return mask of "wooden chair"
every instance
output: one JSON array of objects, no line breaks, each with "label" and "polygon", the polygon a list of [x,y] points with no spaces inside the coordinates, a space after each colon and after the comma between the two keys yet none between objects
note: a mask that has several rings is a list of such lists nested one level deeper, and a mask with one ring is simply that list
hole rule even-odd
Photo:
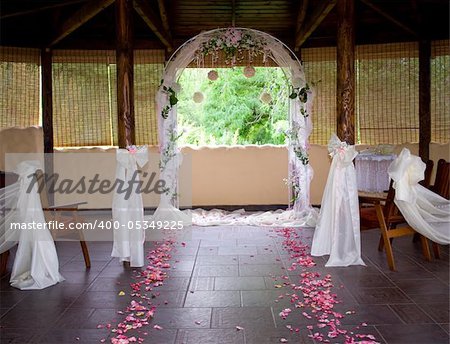
[{"label": "wooden chair", "polygon": [[[388,265],[391,270],[396,270],[392,247],[392,238],[408,235],[415,235],[422,241],[422,250],[426,260],[431,260],[431,255],[427,239],[415,231],[412,227],[404,225],[397,228],[398,225],[407,223],[399,211],[394,202],[395,194],[395,190],[393,187],[393,181],[391,180],[388,192],[385,198],[381,197],[359,196],[360,206],[360,220],[361,230],[375,228],[379,228],[381,232],[380,242],[379,240],[378,250],[381,251],[385,248],[387,257]],[[431,174],[434,163],[430,159],[426,164],[424,180],[424,184],[429,184],[431,178]],[[370,206],[363,207],[364,204],[370,204]]]},{"label": "wooden chair", "polygon": [[[35,174],[37,179],[41,202],[45,217],[46,222],[53,221],[57,221],[65,224],[66,225],[72,222],[83,222],[79,215],[79,211],[78,207],[83,204],[87,204],[87,202],[79,202],[62,205],[49,205],[48,189],[46,183],[45,176],[42,170],[37,170]],[[91,264],[88,248],[82,232],[78,230],[78,235],[80,239],[80,243],[86,268],[90,268]],[[58,232],[53,231],[52,234],[57,237],[58,236]]]}]

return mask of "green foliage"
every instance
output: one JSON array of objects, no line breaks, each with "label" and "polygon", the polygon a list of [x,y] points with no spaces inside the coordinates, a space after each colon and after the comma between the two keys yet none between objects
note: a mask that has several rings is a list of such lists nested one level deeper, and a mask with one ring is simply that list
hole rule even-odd
[{"label": "green foliage", "polygon": [[[179,127],[184,129],[185,133],[179,140],[179,144],[208,145],[221,144],[225,145],[242,144],[285,144],[284,130],[288,129],[288,101],[289,85],[281,68],[265,67],[257,67],[255,76],[247,79],[242,72],[242,67],[216,69],[220,77],[215,81],[211,81],[206,77],[210,69],[204,69],[192,68],[184,70],[179,81],[183,89],[178,96],[178,121]],[[192,100],[192,95],[197,91],[201,91],[206,99],[199,105]],[[261,103],[260,96],[263,91],[270,93],[273,99],[270,104]]]}]

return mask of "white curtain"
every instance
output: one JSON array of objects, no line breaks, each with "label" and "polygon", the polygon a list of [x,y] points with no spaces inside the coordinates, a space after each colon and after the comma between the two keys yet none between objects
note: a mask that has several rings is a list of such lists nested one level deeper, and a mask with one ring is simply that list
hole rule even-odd
[{"label": "white curtain", "polygon": [[353,160],[357,154],[354,146],[349,146],[345,142],[341,142],[337,136],[333,134],[329,142],[328,149],[332,158],[332,162],[327,181],[322,200],[322,205],[314,235],[311,250],[311,254],[315,256],[330,255],[329,259],[325,266],[338,266],[365,265],[361,257],[359,208],[356,175]]},{"label": "white curtain", "polygon": [[[64,280],[59,271],[59,263],[54,242],[50,232],[47,228],[37,185],[33,177],[36,171],[42,168],[39,161],[26,161],[19,163],[15,171],[19,176],[18,182],[8,187],[2,198],[6,205],[4,221],[2,223],[2,241],[0,245],[0,253],[12,247],[18,240],[18,245],[10,280],[12,286],[23,290],[40,289],[48,287]],[[13,229],[13,223],[19,224],[21,229]]]},{"label": "white curtain", "polygon": [[[118,257],[123,261],[129,261],[131,267],[140,267],[144,266],[144,251],[145,231],[143,228],[144,214],[142,198],[142,194],[137,192],[137,187],[122,193],[119,188],[115,188],[112,207],[113,223],[119,225],[114,227],[114,239],[111,257]],[[147,147],[141,147],[131,152],[126,149],[118,149],[116,152],[117,165],[116,170],[116,180],[124,181],[124,189],[132,187],[128,184],[133,178],[137,183],[140,179],[137,170],[137,166],[142,167],[148,162],[148,154]]]},{"label": "white curtain", "polygon": [[450,201],[436,194],[419,184],[419,181],[423,180],[426,166],[418,156],[412,155],[408,149],[404,148],[396,160],[389,166],[388,171],[390,178],[394,181],[395,195],[394,201],[409,225],[426,237],[435,242],[442,244],[450,244]]}]

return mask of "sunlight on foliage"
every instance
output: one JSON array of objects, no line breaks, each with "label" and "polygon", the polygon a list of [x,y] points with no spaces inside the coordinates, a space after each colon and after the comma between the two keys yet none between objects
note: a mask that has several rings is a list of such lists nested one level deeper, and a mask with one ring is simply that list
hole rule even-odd
[{"label": "sunlight on foliage", "polygon": [[[179,127],[185,131],[179,141],[180,145],[190,144],[200,146],[204,145],[269,144],[284,145],[285,141],[284,131],[288,129],[288,95],[289,89],[287,80],[281,68],[267,67],[257,67],[255,76],[247,79],[243,74],[243,66],[233,68],[217,68],[218,79],[214,81],[208,80],[207,73],[212,70],[208,68],[188,68],[184,70],[179,80],[182,87],[177,106]],[[267,91],[272,97],[272,101],[268,105],[260,101],[260,94]],[[198,91],[202,92],[204,96],[203,103],[195,103],[192,98],[193,94]]]}]

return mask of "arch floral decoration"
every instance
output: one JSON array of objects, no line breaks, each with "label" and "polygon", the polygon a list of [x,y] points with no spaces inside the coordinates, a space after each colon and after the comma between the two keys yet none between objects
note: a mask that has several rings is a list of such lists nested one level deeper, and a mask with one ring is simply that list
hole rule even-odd
[{"label": "arch floral decoration", "polygon": [[313,92],[306,81],[302,65],[288,47],[276,38],[264,32],[246,28],[222,28],[201,33],[184,43],[171,57],[167,63],[164,71],[162,83],[158,91],[156,99],[158,117],[159,145],[161,157],[160,164],[161,177],[166,183],[166,192],[161,195],[161,201],[154,215],[154,219],[167,220],[183,220],[188,222],[187,215],[179,211],[178,178],[178,172],[182,157],[176,141],[180,136],[177,130],[177,95],[180,90],[180,86],[177,81],[184,69],[193,61],[202,67],[205,56],[212,56],[212,60],[217,59],[220,50],[224,51],[226,62],[232,66],[246,55],[251,60],[262,55],[263,60],[272,59],[278,66],[282,68],[290,84],[289,107],[289,129],[286,134],[288,138],[288,180],[290,204],[296,219],[305,219],[305,223],[315,225],[317,214],[310,204],[310,184],[313,174],[313,170],[309,164],[308,147],[308,138],[312,130],[311,115]]}]

